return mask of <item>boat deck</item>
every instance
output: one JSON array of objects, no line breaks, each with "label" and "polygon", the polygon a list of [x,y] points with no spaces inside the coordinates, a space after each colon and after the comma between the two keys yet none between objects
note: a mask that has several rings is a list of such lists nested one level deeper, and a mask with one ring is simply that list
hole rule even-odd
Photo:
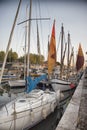
[{"label": "boat deck", "polygon": [[70,101],[69,105],[67,107],[65,112],[64,113],[64,114],[61,119],[56,129],[57,130],[87,130],[87,67],[78,85],[76,91],[75,89],[74,95],[73,95],[71,100]]}]

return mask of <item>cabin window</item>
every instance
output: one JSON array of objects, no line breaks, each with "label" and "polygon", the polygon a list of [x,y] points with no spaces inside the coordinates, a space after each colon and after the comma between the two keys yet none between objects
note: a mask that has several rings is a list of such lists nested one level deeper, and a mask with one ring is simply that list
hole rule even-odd
[{"label": "cabin window", "polygon": [[19,102],[26,102],[26,100],[19,100]]}]

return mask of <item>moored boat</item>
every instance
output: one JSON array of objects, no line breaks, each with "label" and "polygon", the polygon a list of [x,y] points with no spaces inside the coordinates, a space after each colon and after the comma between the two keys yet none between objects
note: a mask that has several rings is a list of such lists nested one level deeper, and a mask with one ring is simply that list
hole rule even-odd
[{"label": "moored boat", "polygon": [[58,104],[58,100],[60,99],[60,94],[58,90],[56,93],[48,90],[48,89],[44,91],[43,90],[35,89],[33,91],[28,94],[25,95],[17,98],[13,101],[12,101],[1,108],[0,109],[0,129],[5,130],[14,129],[21,130],[19,129],[31,128],[31,127],[47,117],[50,113],[54,111],[54,110]]},{"label": "moored boat", "polygon": [[25,80],[19,79],[21,80],[9,80],[8,83],[9,87],[10,85],[10,89],[25,88]]}]

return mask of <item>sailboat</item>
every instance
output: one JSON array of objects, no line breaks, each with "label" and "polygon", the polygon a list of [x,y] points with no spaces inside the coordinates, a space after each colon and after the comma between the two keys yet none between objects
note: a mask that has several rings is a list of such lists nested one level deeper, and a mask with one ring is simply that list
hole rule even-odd
[{"label": "sailboat", "polygon": [[[61,100],[61,101],[67,99],[68,96],[69,98],[75,89],[75,85],[71,83],[71,82],[67,80],[68,81],[58,78],[51,78],[49,79],[51,86],[52,84],[52,87],[56,93],[57,90],[60,90],[63,95],[62,99]],[[51,73],[52,75],[52,72],[56,64],[56,46],[55,31],[55,20],[54,23],[52,31],[50,43],[49,47],[48,60],[48,72],[49,78]],[[62,76],[63,62],[63,58],[62,60],[63,56],[61,56],[61,66],[60,67],[61,73],[60,78]],[[64,34],[64,29],[62,24],[61,32],[62,34],[62,39]],[[63,44],[63,38],[61,41],[61,45],[62,43]],[[62,45],[62,49],[63,49],[63,45]],[[63,53],[62,51],[61,55]]]},{"label": "sailboat", "polygon": [[[39,77],[34,79],[34,80],[29,76],[27,76],[26,80],[27,90],[24,94],[24,95],[16,97],[17,98],[13,100],[6,104],[0,108],[0,129],[3,130],[14,130],[12,129],[18,130],[30,128],[32,127],[44,119],[51,113],[52,113],[57,106],[59,102],[60,98],[60,90],[56,91],[52,91],[48,88],[47,87],[45,91],[40,89],[36,89],[37,84],[43,79],[45,79],[47,78],[46,75],[43,75]],[[30,11],[28,12],[31,12],[31,3],[32,1],[30,0]],[[30,37],[30,32],[29,34],[29,39]],[[30,26],[30,22],[29,20],[29,24]],[[30,42],[30,39],[29,40]],[[29,63],[28,64],[29,66]]]}]

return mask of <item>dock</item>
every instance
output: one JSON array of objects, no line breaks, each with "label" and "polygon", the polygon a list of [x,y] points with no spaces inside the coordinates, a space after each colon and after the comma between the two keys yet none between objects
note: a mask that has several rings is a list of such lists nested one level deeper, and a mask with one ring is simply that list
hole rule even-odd
[{"label": "dock", "polygon": [[82,77],[81,78],[79,83],[69,103],[59,123],[58,124],[57,128],[55,129],[58,130],[87,130],[87,68],[86,68]]}]

